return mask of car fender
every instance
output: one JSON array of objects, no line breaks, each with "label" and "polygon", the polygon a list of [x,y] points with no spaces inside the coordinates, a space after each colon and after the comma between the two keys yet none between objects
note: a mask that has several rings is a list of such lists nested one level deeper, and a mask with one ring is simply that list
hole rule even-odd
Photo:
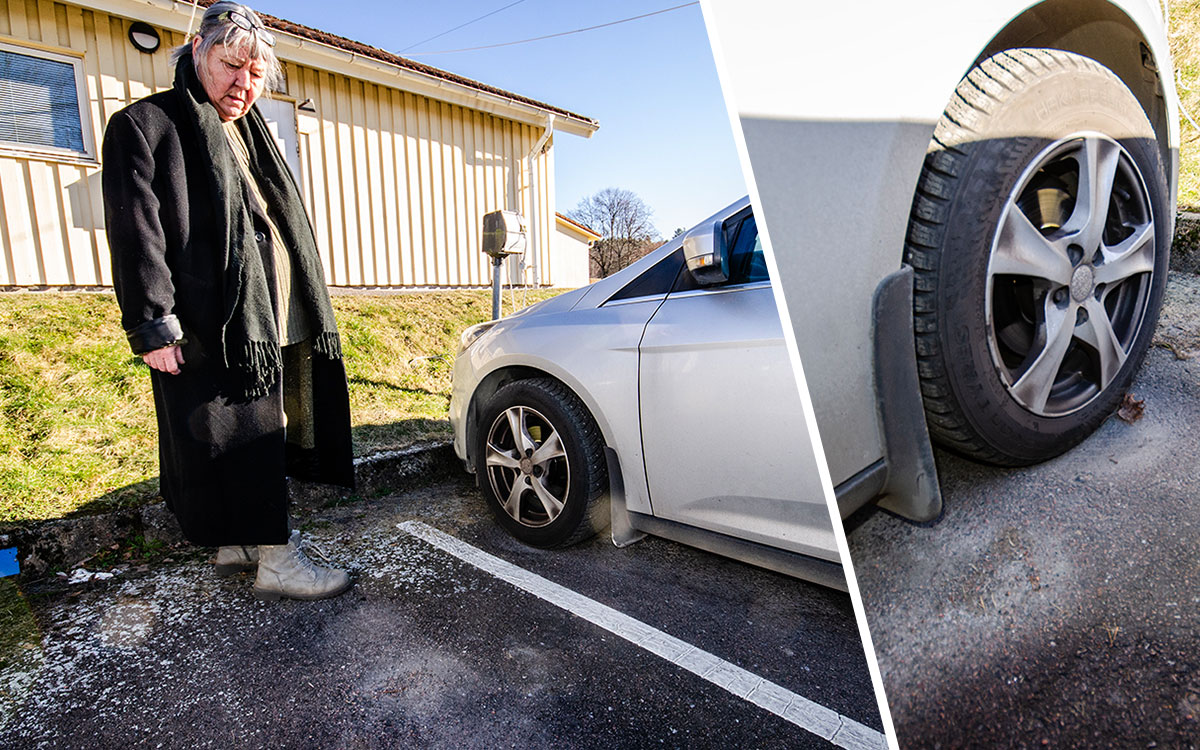
[{"label": "car fender", "polygon": [[[478,379],[472,388],[472,402],[477,401],[478,385],[501,373],[522,377],[546,375],[561,381],[581,399],[595,420],[607,444],[618,456],[629,510],[645,513],[651,512],[641,447],[639,406],[637,392],[638,344],[647,319],[660,302],[650,300],[618,306],[614,315],[613,306],[572,311],[571,315],[595,333],[585,346],[581,346],[577,336],[571,336],[570,327],[539,326],[533,317],[524,325],[486,337],[472,354]],[[607,326],[589,326],[591,318],[607,318]],[[480,403],[471,410],[476,413]]]},{"label": "car fender", "polygon": [[[1161,69],[1169,69],[1170,55],[1163,10],[1157,0],[1084,0],[1032,3],[1025,0],[995,0],[963,4],[960,0],[927,0],[897,3],[892,0],[866,0],[856,3],[793,3],[776,0],[712,0],[704,4],[715,47],[724,56],[725,92],[741,118],[819,121],[883,121],[936,123],[958,82],[980,58],[989,55],[1012,23],[1020,17],[1072,12],[1081,19],[1098,15],[1096,10],[1106,6],[1121,12],[1137,27]],[[1034,21],[1028,28],[1013,32],[1016,46],[1038,37]],[[1171,117],[1171,145],[1178,145],[1178,123]],[[1168,77],[1162,83],[1174,104],[1174,81]]]}]

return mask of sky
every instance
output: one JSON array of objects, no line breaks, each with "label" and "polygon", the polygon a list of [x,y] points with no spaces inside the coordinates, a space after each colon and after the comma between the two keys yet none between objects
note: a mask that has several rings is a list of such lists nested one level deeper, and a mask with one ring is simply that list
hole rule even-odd
[{"label": "sky", "polygon": [[520,40],[597,25],[673,7],[688,0],[614,0],[604,3],[523,0],[484,19],[428,42],[422,41],[510,4],[514,0],[460,0],[398,3],[393,0],[259,0],[246,3],[262,12],[349,38],[595,119],[601,128],[589,139],[558,132],[555,136],[557,210],[565,214],[583,198],[607,187],[628,189],[640,196],[653,212],[653,222],[665,239],[678,228],[686,229],[747,193],[699,6],[695,5],[605,28],[542,41],[477,51],[427,55],[419,53],[460,49]]}]

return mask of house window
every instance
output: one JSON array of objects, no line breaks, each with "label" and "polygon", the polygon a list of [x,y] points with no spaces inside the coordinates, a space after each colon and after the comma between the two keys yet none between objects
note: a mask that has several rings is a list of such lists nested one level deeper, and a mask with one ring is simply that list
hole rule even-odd
[{"label": "house window", "polygon": [[86,108],[81,96],[82,87],[81,59],[43,51],[0,45],[0,145],[16,146],[26,150],[49,152],[65,152],[86,156],[91,155],[84,129]]}]

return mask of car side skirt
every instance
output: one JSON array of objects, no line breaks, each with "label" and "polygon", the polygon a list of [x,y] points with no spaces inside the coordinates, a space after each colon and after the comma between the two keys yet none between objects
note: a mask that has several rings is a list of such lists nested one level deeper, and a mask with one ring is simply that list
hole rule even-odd
[{"label": "car side skirt", "polygon": [[887,477],[887,464],[884,459],[880,459],[841,483],[834,489],[840,514],[844,520],[855,512],[880,496],[885,486]]},{"label": "car side skirt", "polygon": [[780,573],[802,579],[844,592],[848,590],[844,571],[840,563],[826,561],[683,524],[639,513],[626,511],[632,527],[642,532],[674,541]]}]

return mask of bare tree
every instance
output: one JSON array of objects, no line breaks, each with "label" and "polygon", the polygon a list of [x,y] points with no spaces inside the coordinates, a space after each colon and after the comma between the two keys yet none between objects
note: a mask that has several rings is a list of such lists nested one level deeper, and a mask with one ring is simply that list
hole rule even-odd
[{"label": "bare tree", "polygon": [[569,217],[587,226],[602,235],[602,239],[593,243],[590,255],[592,276],[605,278],[657,247],[657,231],[651,221],[652,213],[639,196],[628,190],[609,187],[581,200],[575,209],[567,213]]}]

